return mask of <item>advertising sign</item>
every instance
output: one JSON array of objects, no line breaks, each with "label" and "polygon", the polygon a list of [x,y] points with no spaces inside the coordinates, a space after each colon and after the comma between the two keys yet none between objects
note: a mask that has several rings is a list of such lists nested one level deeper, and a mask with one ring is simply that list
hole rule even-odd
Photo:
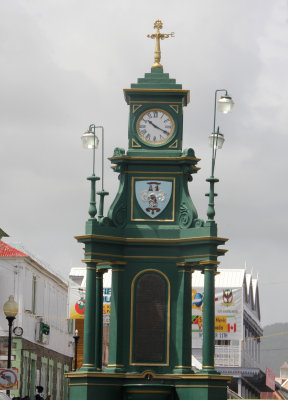
[{"label": "advertising sign", "polygon": [[[215,296],[215,340],[241,340],[241,334],[242,298],[242,288],[217,288]],[[192,288],[192,333],[193,347],[200,348],[202,345],[202,332],[203,322],[202,320],[203,310],[205,306],[205,296],[203,292],[205,290],[203,288]]]},{"label": "advertising sign", "polygon": [[69,318],[72,319],[84,319],[85,305],[85,289],[84,289],[80,287],[70,287],[69,300]]},{"label": "advertising sign", "polygon": [[[69,302],[69,319],[84,319],[85,311],[85,289],[78,287],[70,287]],[[110,319],[111,297],[111,288],[103,288],[103,325],[110,325]]]},{"label": "advertising sign", "polygon": [[8,369],[0,368],[0,390],[14,390],[18,389],[18,369],[14,368]]}]

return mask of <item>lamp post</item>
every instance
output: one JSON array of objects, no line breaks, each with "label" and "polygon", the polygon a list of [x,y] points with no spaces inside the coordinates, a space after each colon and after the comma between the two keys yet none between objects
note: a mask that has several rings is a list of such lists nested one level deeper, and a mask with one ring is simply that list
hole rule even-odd
[{"label": "lamp post", "polygon": [[101,179],[102,180],[101,191],[96,193],[100,196],[100,200],[98,218],[102,218],[104,211],[104,197],[109,194],[109,193],[104,190],[104,126],[96,126],[93,124],[91,124],[88,129],[88,131],[83,134],[81,138],[84,149],[93,149],[93,162],[92,175],[86,179],[91,180],[91,191],[89,212],[90,218],[94,219],[97,213],[96,205],[95,192],[96,181],[100,179],[100,178],[95,176],[95,151],[98,147],[99,139],[96,135],[96,129],[101,129],[101,133],[102,135],[101,139],[102,143],[101,170]]},{"label": "lamp post", "polygon": [[217,150],[222,148],[224,141],[224,136],[219,130],[219,125],[216,132],[216,113],[217,97],[219,92],[226,92],[218,100],[218,111],[219,111],[225,114],[230,112],[234,105],[232,98],[228,93],[226,89],[218,89],[215,91],[214,110],[213,127],[213,131],[209,138],[209,142],[212,149],[212,157],[211,176],[205,180],[210,183],[210,192],[205,196],[209,196],[208,210],[207,211],[208,222],[210,225],[215,224],[214,218],[215,216],[215,206],[214,199],[217,195],[214,191],[214,186],[216,182],[219,182],[219,179],[215,178],[214,175],[215,166]]},{"label": "lamp post", "polygon": [[[202,373],[218,374],[215,368],[215,274],[217,270],[217,262],[213,259],[205,265],[204,274],[204,294],[203,325],[202,365]],[[219,92],[226,92],[218,101],[218,110],[221,112],[226,113],[230,112],[234,104],[232,99],[228,94],[227,90],[223,89],[219,89],[215,91],[213,131],[209,138],[210,145],[212,148],[212,159],[211,174],[207,180],[210,184],[210,190],[207,196],[209,196],[209,200],[207,214],[208,220],[205,225],[211,227],[211,232],[217,233],[217,227],[214,218],[215,214],[214,201],[215,196],[214,187],[215,183],[219,181],[214,175],[215,165],[217,150],[218,149],[222,148],[224,141],[224,135],[220,132],[218,127],[216,132],[216,112],[217,96]]]},{"label": "lamp post", "polygon": [[[8,322],[9,331],[8,344],[8,349],[7,368],[10,369],[11,367],[11,358],[12,338],[12,326],[17,314],[18,314],[18,305],[16,301],[14,300],[14,296],[10,295],[8,300],[3,306],[3,310],[5,315]],[[8,388],[6,392],[9,397],[10,395],[10,391]]]},{"label": "lamp post", "polygon": [[80,336],[78,334],[78,330],[76,329],[74,333],[73,340],[74,338],[74,371],[78,370],[77,369],[77,353],[78,355],[77,351],[78,343]]}]

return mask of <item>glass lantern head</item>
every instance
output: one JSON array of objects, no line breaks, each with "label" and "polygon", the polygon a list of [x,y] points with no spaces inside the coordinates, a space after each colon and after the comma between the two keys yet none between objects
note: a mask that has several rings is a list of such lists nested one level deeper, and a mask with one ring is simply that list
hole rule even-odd
[{"label": "glass lantern head", "polygon": [[209,143],[210,147],[218,149],[221,149],[224,143],[225,139],[224,140],[224,135],[218,131],[219,132],[213,133],[209,136]]},{"label": "glass lantern head", "polygon": [[88,131],[84,133],[81,137],[83,148],[88,149],[96,149],[98,148],[99,140],[95,133],[94,133],[89,130]]},{"label": "glass lantern head", "polygon": [[231,112],[232,108],[233,108],[234,104],[232,97],[227,94],[222,96],[221,96],[219,100],[218,101],[218,111],[222,112],[222,113],[226,114],[230,112]]},{"label": "glass lantern head", "polygon": [[9,299],[3,306],[3,311],[6,317],[15,318],[18,313],[18,305],[16,301],[14,300],[14,296],[10,294]]}]

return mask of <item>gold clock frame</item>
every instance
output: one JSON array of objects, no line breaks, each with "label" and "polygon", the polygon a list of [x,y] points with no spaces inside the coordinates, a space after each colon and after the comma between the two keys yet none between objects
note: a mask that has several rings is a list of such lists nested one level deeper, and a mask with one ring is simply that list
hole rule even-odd
[{"label": "gold clock frame", "polygon": [[[155,147],[161,146],[168,143],[171,139],[173,136],[175,132],[175,123],[174,119],[171,114],[167,111],[163,109],[159,108],[149,108],[142,112],[138,118],[137,117],[136,126],[136,130],[138,138],[145,144],[150,146]],[[151,142],[146,140],[140,133],[139,125],[141,120],[144,115],[148,113],[155,111],[159,111],[165,114],[170,119],[172,127],[168,137],[163,140],[156,143]]]}]

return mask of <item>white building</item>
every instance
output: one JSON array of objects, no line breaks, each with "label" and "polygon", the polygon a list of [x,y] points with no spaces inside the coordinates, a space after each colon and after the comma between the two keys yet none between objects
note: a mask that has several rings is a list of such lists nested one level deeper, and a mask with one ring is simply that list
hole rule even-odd
[{"label": "white building", "polygon": [[7,346],[8,324],[2,309],[9,296],[13,295],[20,308],[13,325],[13,332],[21,333],[21,329],[15,330],[15,326],[23,329],[22,337],[13,334],[12,349],[12,367],[18,368],[20,380],[18,390],[11,393],[24,397],[27,393],[30,397],[35,391],[35,385],[43,385],[45,394],[51,393],[51,400],[61,400],[67,398],[67,384],[64,379],[64,372],[70,371],[73,354],[73,344],[72,331],[68,331],[67,311],[68,307],[68,284],[58,273],[38,259],[19,244],[8,244],[6,239],[1,246],[0,257],[0,366],[4,369],[7,365]]},{"label": "white building", "polygon": [[[218,371],[224,374],[233,376],[231,387],[239,396],[249,398],[259,398],[260,391],[271,391],[265,385],[265,374],[260,368],[260,338],[263,334],[261,323],[259,296],[258,279],[253,278],[245,269],[218,269],[219,274],[215,278],[215,364]],[[193,272],[192,277],[192,354],[198,361],[202,362],[202,309],[205,305],[204,282],[204,276],[199,272]]]}]

